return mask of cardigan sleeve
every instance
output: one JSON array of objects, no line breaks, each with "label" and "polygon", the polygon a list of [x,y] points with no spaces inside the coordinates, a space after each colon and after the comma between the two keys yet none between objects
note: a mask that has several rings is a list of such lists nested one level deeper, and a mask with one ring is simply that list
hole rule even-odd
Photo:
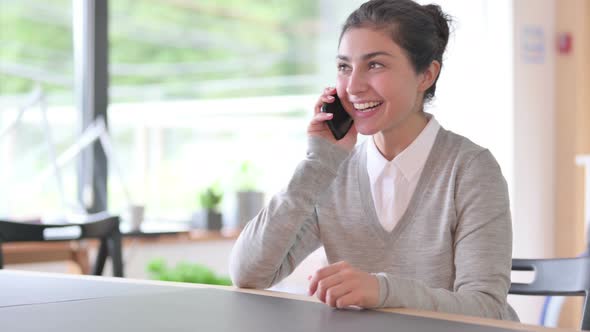
[{"label": "cardigan sleeve", "polygon": [[306,157],[298,166],[286,189],[273,196],[268,205],[252,220],[248,223],[241,233],[232,250],[230,257],[230,276],[235,286],[248,288],[267,288],[277,283],[290,274],[303,259],[320,246],[320,238],[315,205],[319,196],[330,184],[336,176],[339,165],[347,158],[349,152],[321,138],[311,137],[309,141],[309,150]]}]

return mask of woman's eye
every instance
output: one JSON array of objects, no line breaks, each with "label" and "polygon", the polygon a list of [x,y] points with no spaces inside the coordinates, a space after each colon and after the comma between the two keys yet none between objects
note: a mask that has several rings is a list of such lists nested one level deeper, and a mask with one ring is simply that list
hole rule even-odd
[{"label": "woman's eye", "polygon": [[340,72],[342,72],[347,71],[350,67],[346,64],[338,64],[337,66],[337,70]]},{"label": "woman's eye", "polygon": [[383,66],[382,64],[375,62],[370,62],[369,64],[369,68],[371,69],[375,69],[382,68]]}]

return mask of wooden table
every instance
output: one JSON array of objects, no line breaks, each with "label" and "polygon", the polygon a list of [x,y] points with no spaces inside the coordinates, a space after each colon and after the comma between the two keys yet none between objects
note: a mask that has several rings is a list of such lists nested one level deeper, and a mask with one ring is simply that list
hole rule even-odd
[{"label": "wooden table", "polygon": [[2,245],[3,256],[5,265],[10,264],[42,263],[47,262],[65,261],[69,263],[68,267],[68,271],[72,273],[87,274],[91,271],[88,253],[88,243],[81,241],[61,241],[59,242],[33,242],[7,243]]},{"label": "wooden table", "polygon": [[[97,248],[98,240],[82,240],[77,241],[35,242],[9,243],[3,244],[2,248],[4,256],[4,264],[21,264],[65,261],[69,263],[68,267],[68,271],[75,274],[90,274],[91,268],[91,260],[89,256],[89,251]],[[221,231],[211,231],[186,228],[182,229],[177,227],[166,229],[165,226],[148,228],[146,230],[132,231],[123,230],[123,245],[124,247],[133,241],[136,242],[147,243],[156,241],[161,242],[195,241],[199,242],[223,240],[236,240],[240,231],[235,229],[225,229]]]}]

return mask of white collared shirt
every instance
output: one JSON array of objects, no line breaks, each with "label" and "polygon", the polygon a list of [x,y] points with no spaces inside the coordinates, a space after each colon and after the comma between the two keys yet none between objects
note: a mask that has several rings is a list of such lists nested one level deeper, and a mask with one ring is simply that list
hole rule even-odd
[{"label": "white collared shirt", "polygon": [[367,169],[370,181],[372,194],[375,207],[380,223],[386,231],[391,232],[405,212],[416,187],[424,166],[439,130],[440,126],[434,116],[427,114],[429,121],[425,127],[412,143],[391,161],[386,160],[378,149],[372,137],[368,143],[367,150]]}]

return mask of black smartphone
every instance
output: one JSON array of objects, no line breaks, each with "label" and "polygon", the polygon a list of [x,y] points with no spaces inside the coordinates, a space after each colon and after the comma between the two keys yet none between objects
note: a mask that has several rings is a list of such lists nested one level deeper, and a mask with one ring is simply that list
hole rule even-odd
[{"label": "black smartphone", "polygon": [[327,113],[332,113],[334,117],[330,120],[326,121],[328,126],[336,140],[339,140],[343,138],[351,127],[353,123],[353,120],[343,107],[340,100],[336,94],[332,96],[336,99],[331,103],[324,103],[322,106],[321,111]]}]

